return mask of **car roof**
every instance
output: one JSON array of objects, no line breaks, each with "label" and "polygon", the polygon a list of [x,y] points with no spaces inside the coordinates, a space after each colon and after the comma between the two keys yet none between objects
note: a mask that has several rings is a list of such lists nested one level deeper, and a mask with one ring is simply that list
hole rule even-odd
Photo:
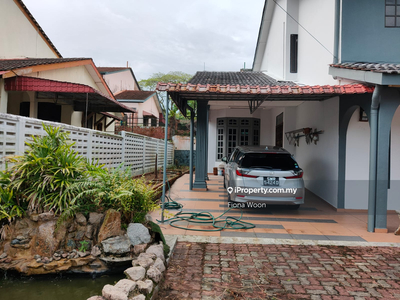
[{"label": "car roof", "polygon": [[239,149],[241,152],[246,153],[268,153],[287,154],[291,154],[287,150],[281,147],[275,146],[265,145],[261,145],[259,146],[239,146],[235,148]]}]

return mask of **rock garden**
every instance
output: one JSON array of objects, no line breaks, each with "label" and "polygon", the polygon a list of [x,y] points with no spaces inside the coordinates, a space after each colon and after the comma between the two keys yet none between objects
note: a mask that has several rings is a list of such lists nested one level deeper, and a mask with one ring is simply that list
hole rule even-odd
[{"label": "rock garden", "polygon": [[[110,170],[94,162],[88,162],[74,151],[66,133],[62,132],[59,128],[45,127],[47,135],[42,137],[34,137],[24,155],[11,158],[5,171],[0,173],[0,273],[16,273],[27,276],[48,274],[71,273],[89,274],[93,275],[125,270],[126,278],[113,285],[107,285],[103,288],[102,295],[92,299],[148,299],[153,295],[155,286],[160,282],[165,268],[165,259],[169,249],[159,228],[156,224],[146,219],[146,214],[156,207],[155,196],[159,191],[145,177],[133,178],[129,169],[118,168]],[[178,176],[174,175],[168,179],[173,180]]]}]

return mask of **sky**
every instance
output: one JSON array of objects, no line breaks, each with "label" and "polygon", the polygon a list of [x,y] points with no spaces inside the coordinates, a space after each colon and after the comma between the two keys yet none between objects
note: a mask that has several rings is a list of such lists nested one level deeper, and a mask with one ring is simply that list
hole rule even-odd
[{"label": "sky", "polygon": [[251,69],[255,50],[264,2],[264,0],[147,0],[22,0],[63,57],[91,57],[98,67],[125,67],[128,61],[138,80],[145,79],[158,72],[167,73],[171,71],[180,71],[194,75],[196,71],[238,71],[245,66]]}]

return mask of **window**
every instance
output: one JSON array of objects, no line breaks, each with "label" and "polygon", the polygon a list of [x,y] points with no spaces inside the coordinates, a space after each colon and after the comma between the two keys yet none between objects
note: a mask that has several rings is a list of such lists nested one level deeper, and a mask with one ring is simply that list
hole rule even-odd
[{"label": "window", "polygon": [[217,143],[216,152],[217,160],[221,160],[222,157],[226,156],[230,157],[230,156],[237,145],[259,145],[260,135],[260,120],[253,118],[217,118]]},{"label": "window", "polygon": [[385,27],[396,27],[400,28],[400,0],[385,0]]},{"label": "window", "polygon": [[298,63],[298,34],[291,34],[290,37],[290,73],[297,73]]}]

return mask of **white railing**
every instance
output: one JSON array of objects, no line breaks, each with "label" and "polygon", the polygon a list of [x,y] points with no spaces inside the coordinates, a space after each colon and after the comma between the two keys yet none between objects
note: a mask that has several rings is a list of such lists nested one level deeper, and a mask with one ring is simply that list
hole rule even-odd
[{"label": "white railing", "polygon": [[[69,133],[70,140],[74,142],[74,149],[81,155],[90,160],[97,160],[108,168],[117,167],[122,164],[131,168],[134,176],[135,175],[153,171],[155,166],[155,159],[157,154],[157,163],[158,167],[163,167],[164,151],[164,140],[149,137],[124,131],[117,135],[104,132],[77,127],[60,123],[51,122],[30,118],[8,114],[0,113],[0,169],[5,169],[4,158],[8,156],[21,155],[27,150],[26,142],[32,141],[31,136],[40,136],[45,134],[43,123],[58,127],[61,126],[64,131]],[[168,155],[167,166],[173,166],[173,155],[174,148],[172,143],[168,142]]]}]

